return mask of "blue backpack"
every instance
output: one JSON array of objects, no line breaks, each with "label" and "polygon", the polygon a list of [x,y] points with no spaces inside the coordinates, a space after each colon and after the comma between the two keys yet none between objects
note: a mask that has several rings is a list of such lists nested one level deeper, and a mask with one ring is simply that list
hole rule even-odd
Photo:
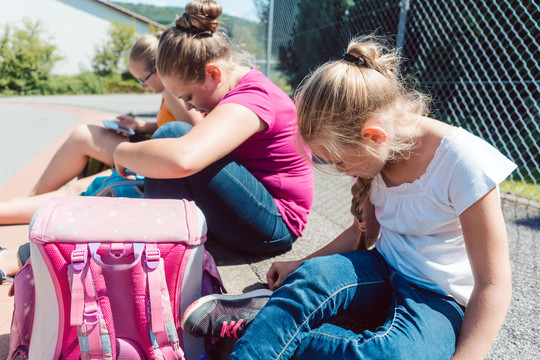
[{"label": "blue backpack", "polygon": [[119,197],[136,198],[144,198],[144,177],[140,175],[134,174],[136,178],[135,180],[129,180],[123,177],[115,171],[109,176],[100,176],[93,180],[91,184],[88,187],[86,191],[81,194],[83,196]]}]

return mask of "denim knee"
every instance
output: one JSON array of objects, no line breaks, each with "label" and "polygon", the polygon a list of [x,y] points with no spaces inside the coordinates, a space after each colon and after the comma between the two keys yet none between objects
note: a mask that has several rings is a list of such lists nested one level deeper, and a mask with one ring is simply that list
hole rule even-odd
[{"label": "denim knee", "polygon": [[338,286],[352,284],[359,282],[377,282],[386,280],[389,275],[389,272],[381,256],[375,251],[355,251],[357,252],[318,257],[303,262],[297,271],[301,277],[305,277],[311,279],[319,284],[325,284]]},{"label": "denim knee", "polygon": [[155,131],[152,137],[153,139],[162,138],[178,138],[183,136],[189,132],[193,127],[193,126],[187,123],[178,121],[172,121],[161,126]]},{"label": "denim knee", "polygon": [[339,255],[332,255],[313,258],[302,263],[294,273],[284,280],[288,283],[292,281],[301,282],[302,286],[306,286],[311,289],[316,288],[321,288],[331,292],[342,286],[356,283],[357,279],[354,276],[354,269],[349,260]]},{"label": "denim knee", "polygon": [[299,277],[311,280],[315,280],[319,283],[325,280],[326,277],[334,278],[334,271],[336,263],[333,255],[329,256],[316,257],[302,262],[298,268],[295,272]]}]

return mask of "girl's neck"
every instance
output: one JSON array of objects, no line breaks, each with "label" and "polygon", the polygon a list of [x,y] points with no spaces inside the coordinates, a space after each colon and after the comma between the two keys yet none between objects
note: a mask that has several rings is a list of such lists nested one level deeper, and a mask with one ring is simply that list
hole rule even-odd
[{"label": "girl's neck", "polygon": [[404,183],[411,183],[418,179],[424,174],[435,155],[437,149],[441,143],[442,139],[451,132],[454,128],[449,125],[428,117],[419,117],[415,124],[415,128],[411,130],[410,136],[416,146],[401,159],[396,161],[388,162],[380,173],[382,177],[388,187],[398,186]]},{"label": "girl's neck", "polygon": [[236,87],[241,80],[250,70],[250,68],[243,66],[239,65],[235,65],[230,74],[229,81],[229,91]]}]

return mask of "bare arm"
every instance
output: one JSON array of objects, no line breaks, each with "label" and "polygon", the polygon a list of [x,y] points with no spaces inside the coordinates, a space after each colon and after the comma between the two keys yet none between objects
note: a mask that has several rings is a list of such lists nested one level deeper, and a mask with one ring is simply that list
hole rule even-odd
[{"label": "bare arm", "polygon": [[[180,121],[185,122],[193,126],[199,122],[202,118],[202,114],[194,109],[188,110],[184,100],[175,97],[166,90],[163,90],[163,101],[165,106],[171,113],[176,121]],[[148,134],[153,134],[157,129],[157,123],[138,120],[130,115],[122,115],[118,117],[120,125],[131,128],[139,133]],[[126,136],[128,135],[120,134]]]},{"label": "bare arm", "polygon": [[364,250],[373,245],[377,238],[380,231],[380,226],[375,217],[374,208],[368,198],[363,203],[366,225],[366,230],[365,234],[367,238],[367,242],[357,243],[362,233],[359,228],[358,222],[355,218],[353,224],[332,241],[324,247],[309,255],[301,260],[277,262],[273,263],[267,274],[267,280],[269,289],[274,290],[281,286],[283,279],[291,273],[304,261],[315,257],[349,252],[360,249]]},{"label": "bare arm", "polygon": [[244,106],[228,103],[216,108],[197,124],[193,128],[189,133],[180,138],[154,139],[137,143],[123,143],[116,148],[114,155],[115,167],[121,175],[126,176],[125,168],[147,177],[163,179],[170,178],[181,178],[194,174],[228,154],[254,134],[263,130],[266,125],[257,115]]},{"label": "bare arm", "polygon": [[[121,126],[128,127],[132,129],[138,133],[148,134],[152,134],[157,128],[157,124],[154,122],[148,122],[140,120],[135,119],[132,115],[121,115],[117,117],[118,121]],[[128,137],[128,134],[117,132],[123,136]]]},{"label": "bare arm", "polygon": [[493,189],[460,215],[461,223],[468,255],[475,281],[475,285],[464,316],[453,359],[484,359],[502,325],[511,299],[511,273],[506,230],[497,191]]},{"label": "bare arm", "polygon": [[270,290],[275,290],[281,286],[283,280],[290,274],[295,271],[302,262],[315,257],[347,252],[354,251],[360,232],[357,227],[356,222],[344,231],[329,244],[304,258],[300,260],[273,262],[267,274],[267,282]]},{"label": "bare arm", "polygon": [[176,121],[182,121],[194,126],[200,121],[202,120],[202,114],[198,111],[194,109],[188,110],[184,101],[184,100],[175,97],[170,93],[166,90],[164,90],[163,93],[164,104],[174,117]]}]

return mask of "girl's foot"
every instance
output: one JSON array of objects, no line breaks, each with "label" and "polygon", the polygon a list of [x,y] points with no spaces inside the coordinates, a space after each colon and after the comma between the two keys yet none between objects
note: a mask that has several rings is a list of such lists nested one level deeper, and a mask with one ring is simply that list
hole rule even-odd
[{"label": "girl's foot", "polygon": [[13,279],[12,277],[6,276],[8,275],[6,266],[7,262],[8,264],[10,259],[6,258],[9,257],[10,253],[6,248],[0,247],[0,284],[1,284],[5,281],[10,281],[10,283]]},{"label": "girl's foot", "polygon": [[255,317],[271,296],[272,291],[265,289],[261,289],[238,295],[228,295],[214,294],[203,297],[196,301],[187,308],[183,315],[181,322],[181,327],[188,333],[194,336],[201,337],[219,337],[223,338],[228,337],[237,339],[242,335],[249,324]]}]

